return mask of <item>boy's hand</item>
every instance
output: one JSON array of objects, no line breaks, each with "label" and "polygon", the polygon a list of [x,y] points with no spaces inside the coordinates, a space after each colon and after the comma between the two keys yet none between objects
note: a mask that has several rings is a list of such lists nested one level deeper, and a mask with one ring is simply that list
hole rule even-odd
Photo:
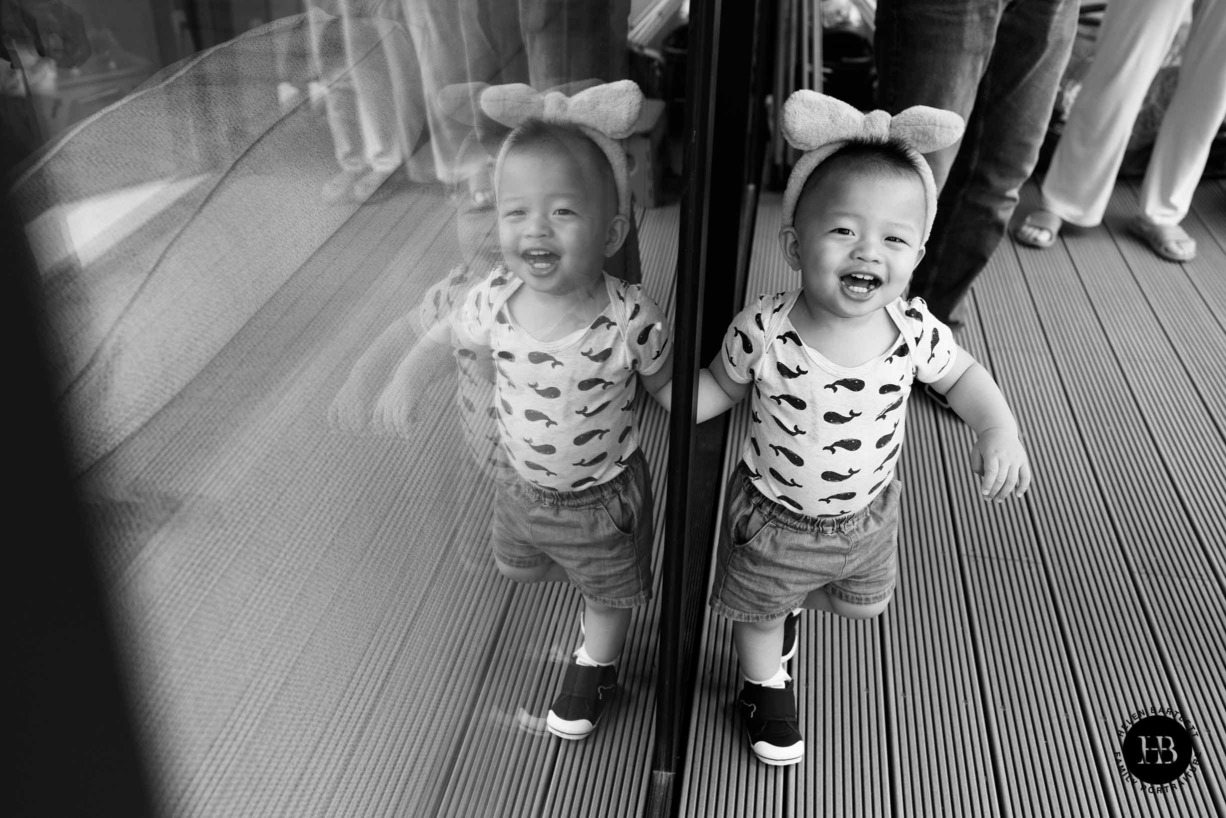
[{"label": "boy's hand", "polygon": [[390,385],[377,402],[374,413],[374,426],[380,430],[402,436],[408,436],[412,428],[420,420],[417,410],[417,402],[411,394],[395,390]]},{"label": "boy's hand", "polygon": [[355,432],[364,429],[371,420],[373,404],[379,393],[371,388],[360,378],[351,376],[344,384],[329,408],[328,417],[329,423],[334,427],[347,432]]},{"label": "boy's hand", "polygon": [[1032,476],[1028,458],[1017,435],[1011,429],[999,428],[988,428],[978,435],[972,448],[971,457],[972,471],[981,476],[980,489],[983,499],[1001,502],[1011,497],[1021,498],[1030,486]]},{"label": "boy's hand", "polygon": [[420,384],[407,383],[401,378],[394,378],[377,401],[374,410],[374,424],[378,429],[403,436],[407,436],[420,419],[418,411],[420,390]]},{"label": "boy's hand", "polygon": [[424,396],[431,393],[431,385],[455,370],[449,346],[436,343],[427,338],[417,344],[398,365],[393,375],[375,403],[373,420],[377,429],[407,436],[419,419],[419,408]]}]

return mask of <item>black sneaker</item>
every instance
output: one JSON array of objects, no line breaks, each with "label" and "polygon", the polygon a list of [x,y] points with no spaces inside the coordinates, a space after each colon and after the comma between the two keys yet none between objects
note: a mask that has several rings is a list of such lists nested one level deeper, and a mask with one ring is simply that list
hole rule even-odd
[{"label": "black sneaker", "polygon": [[584,738],[594,730],[606,706],[617,691],[616,667],[612,665],[597,667],[582,666],[572,659],[565,672],[561,692],[551,706],[547,716],[547,727],[550,733],[564,739],[575,740]]},{"label": "black sneaker", "polygon": [[797,637],[800,614],[803,609],[797,608],[785,616],[783,634],[782,662],[786,662],[792,659],[796,652],[798,641]]},{"label": "black sneaker", "polygon": [[753,752],[763,762],[769,765],[780,766],[798,763],[803,759],[804,743],[798,728],[798,721],[795,698],[790,680],[783,689],[773,688],[746,682],[741,692],[738,703]]}]

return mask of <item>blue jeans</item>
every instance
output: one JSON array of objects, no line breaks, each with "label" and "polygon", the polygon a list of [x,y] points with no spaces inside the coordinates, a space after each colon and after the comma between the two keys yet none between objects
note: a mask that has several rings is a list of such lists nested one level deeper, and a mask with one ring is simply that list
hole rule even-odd
[{"label": "blue jeans", "polygon": [[1018,201],[1020,188],[1033,171],[1053,108],[1058,83],[1067,64],[1076,31],[1078,0],[880,0],[877,8],[875,46],[878,71],[878,104],[892,114],[916,104],[954,111],[968,121],[962,142],[928,156],[940,193],[934,226],[925,256],[913,276],[909,294],[923,297],[934,315],[946,323],[960,323],[954,311],[999,244]]}]

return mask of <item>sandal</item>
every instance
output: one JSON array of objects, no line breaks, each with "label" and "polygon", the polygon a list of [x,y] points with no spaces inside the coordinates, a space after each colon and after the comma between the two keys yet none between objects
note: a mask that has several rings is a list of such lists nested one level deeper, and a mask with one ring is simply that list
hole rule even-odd
[{"label": "sandal", "polygon": [[[1013,233],[1016,240],[1025,245],[1041,249],[1047,249],[1054,245],[1063,223],[1060,217],[1048,211],[1040,209],[1032,212],[1025,217],[1021,225],[1016,228]],[[1027,234],[1024,228],[1029,228],[1031,233]]]},{"label": "sandal", "polygon": [[1159,256],[1172,262],[1184,262],[1192,260],[1196,255],[1196,243],[1180,225],[1161,225],[1153,223],[1143,216],[1136,216],[1129,223],[1128,228],[1130,232],[1145,242]]}]

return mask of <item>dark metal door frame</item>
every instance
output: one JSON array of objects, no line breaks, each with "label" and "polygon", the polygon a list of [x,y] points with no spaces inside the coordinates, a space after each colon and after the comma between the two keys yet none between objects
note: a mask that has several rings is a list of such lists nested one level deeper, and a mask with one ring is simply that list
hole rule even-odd
[{"label": "dark metal door frame", "polygon": [[762,130],[765,119],[765,98],[772,79],[772,56],[777,1],[698,0],[691,5],[688,56],[685,165],[676,283],[674,366],[661,610],[655,744],[648,815],[667,816],[677,813],[699,647],[698,640],[715,519],[727,415],[696,428],[694,401],[699,369],[717,355],[725,328],[742,303],[766,145]]}]

